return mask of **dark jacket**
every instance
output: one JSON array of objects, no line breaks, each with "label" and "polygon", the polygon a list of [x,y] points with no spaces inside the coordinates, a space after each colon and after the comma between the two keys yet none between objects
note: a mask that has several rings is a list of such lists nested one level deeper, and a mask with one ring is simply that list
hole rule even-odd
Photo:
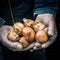
[{"label": "dark jacket", "polygon": [[[36,15],[38,15],[38,14],[43,14],[43,13],[50,13],[50,14],[53,14],[54,16],[56,16],[57,10],[58,9],[58,1],[57,0],[10,0],[11,3],[12,11],[13,11],[14,18],[15,22],[22,22],[22,20],[23,18],[30,18],[30,19],[34,19]],[[13,23],[12,23],[11,15],[10,15],[10,8],[9,8],[8,0],[0,0],[0,25],[5,24],[5,25],[13,25]],[[2,50],[5,57],[5,58],[8,58],[7,60],[9,60],[9,58],[8,57],[11,57],[10,60],[12,60],[12,59],[15,60],[15,59],[13,59],[13,58],[16,58],[16,60],[18,60],[19,59],[21,53],[18,52],[18,53],[12,52],[8,50],[6,47],[3,46],[2,48],[3,48]],[[28,56],[28,54],[31,54],[31,56],[33,55],[33,56],[35,56],[34,58],[39,55],[40,58],[40,55],[43,57],[44,51],[43,50],[41,50],[36,53],[35,51],[34,53],[27,53],[27,56]],[[26,53],[26,52],[24,52],[22,53],[24,55],[24,53]],[[42,60],[38,58],[38,59],[36,59],[37,60],[39,59],[39,60]],[[32,60],[32,56],[30,60]],[[16,57],[18,56],[18,59]],[[3,59],[0,59],[0,60],[3,60]],[[41,53],[43,53],[42,55]],[[33,59],[33,60],[35,60],[35,59]],[[1,52],[0,52],[1,55]],[[35,55],[35,54],[37,54]],[[7,57],[7,56],[9,56]],[[12,58],[12,57],[14,57]],[[0,50],[1,50],[1,49]],[[39,54],[40,53],[40,54]],[[1,57],[1,56],[0,56]],[[24,56],[23,56],[24,57]],[[42,58],[43,59],[43,58]]]},{"label": "dark jacket", "polygon": [[[58,6],[58,0],[10,0],[13,12],[15,20],[15,21],[19,21],[22,22],[22,19],[25,18],[30,18],[31,19],[37,15],[37,14],[48,13],[54,14],[55,17],[57,12]],[[12,25],[12,19],[11,19],[9,7],[8,0],[0,0],[0,17],[3,19],[0,19],[0,24],[3,24],[5,22],[5,24],[10,25]],[[5,21],[3,21],[4,19]]]}]

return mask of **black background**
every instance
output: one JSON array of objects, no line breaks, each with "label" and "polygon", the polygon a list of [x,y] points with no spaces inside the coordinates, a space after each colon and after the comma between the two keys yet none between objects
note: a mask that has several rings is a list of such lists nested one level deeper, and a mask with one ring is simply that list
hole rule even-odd
[{"label": "black background", "polygon": [[57,29],[58,35],[54,43],[46,49],[46,56],[47,60],[60,60],[60,3],[59,5],[60,1],[58,1],[58,10],[56,20]]}]

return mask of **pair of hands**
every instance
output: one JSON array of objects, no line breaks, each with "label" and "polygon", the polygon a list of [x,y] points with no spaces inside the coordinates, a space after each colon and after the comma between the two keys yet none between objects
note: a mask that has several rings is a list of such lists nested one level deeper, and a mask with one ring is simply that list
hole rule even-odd
[{"label": "pair of hands", "polygon": [[0,40],[2,44],[8,48],[13,51],[24,51],[28,50],[32,51],[44,48],[46,48],[54,42],[57,36],[57,31],[56,27],[55,20],[52,14],[41,14],[37,15],[35,22],[39,22],[40,21],[44,23],[44,24],[48,26],[48,33],[51,37],[49,39],[46,43],[41,44],[37,42],[34,42],[30,44],[27,48],[21,49],[20,48],[20,43],[16,42],[12,42],[7,39],[7,32],[10,30],[11,26],[1,26],[0,31],[1,39]]}]

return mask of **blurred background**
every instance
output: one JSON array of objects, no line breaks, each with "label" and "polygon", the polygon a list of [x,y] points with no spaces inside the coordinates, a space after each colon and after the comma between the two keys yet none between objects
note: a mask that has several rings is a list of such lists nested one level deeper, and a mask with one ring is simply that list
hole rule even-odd
[{"label": "blurred background", "polygon": [[60,60],[60,3],[59,5],[60,1],[58,1],[58,10],[56,19],[56,23],[57,27],[58,35],[54,43],[46,49],[46,56],[47,60]]}]

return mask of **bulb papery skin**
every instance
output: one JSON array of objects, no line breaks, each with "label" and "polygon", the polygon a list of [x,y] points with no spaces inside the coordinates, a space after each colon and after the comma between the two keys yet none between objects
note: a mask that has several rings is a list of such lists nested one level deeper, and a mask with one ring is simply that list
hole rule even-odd
[{"label": "bulb papery skin", "polygon": [[34,28],[35,32],[42,30],[46,27],[43,23],[37,23],[38,24],[34,25]]},{"label": "bulb papery skin", "polygon": [[28,46],[29,44],[29,42],[24,38],[26,37],[21,37],[19,41],[23,46],[24,48]]},{"label": "bulb papery skin", "polygon": [[[21,45],[17,45],[18,48],[16,49],[18,50],[22,49],[21,50],[29,46],[31,43],[38,42],[34,44],[36,45],[35,46],[39,47],[37,46],[41,46],[41,44],[47,42],[49,38],[48,31],[48,26],[43,23],[42,22],[38,20],[37,22],[31,19],[29,19],[23,18],[23,23],[19,22],[14,23],[14,24],[10,30],[9,31],[7,35],[8,40],[12,42],[17,42]],[[37,47],[35,47],[35,48],[36,48]]]},{"label": "bulb papery skin", "polygon": [[31,27],[32,29],[35,24],[35,21],[33,20],[24,18],[23,20],[24,24],[26,27]]},{"label": "bulb papery skin", "polygon": [[8,40],[13,41],[11,42],[15,42],[18,41],[20,37],[18,37],[20,36],[16,34],[13,30],[13,28],[11,28],[10,31],[9,31],[7,36]]},{"label": "bulb papery skin", "polygon": [[29,27],[24,27],[22,31],[22,35],[26,38],[26,40],[30,42],[34,41],[35,35],[35,33],[33,29]]},{"label": "bulb papery skin", "polygon": [[36,41],[42,43],[46,42],[47,40],[48,42],[48,34],[43,30],[39,31],[36,33]]},{"label": "bulb papery skin", "polygon": [[21,33],[23,28],[24,28],[24,25],[22,23],[18,22],[16,22],[13,26],[13,28],[15,32],[15,33],[20,34]]},{"label": "bulb papery skin", "polygon": [[20,43],[21,44],[17,45],[17,50],[19,50],[19,51],[23,49],[23,45]]}]

